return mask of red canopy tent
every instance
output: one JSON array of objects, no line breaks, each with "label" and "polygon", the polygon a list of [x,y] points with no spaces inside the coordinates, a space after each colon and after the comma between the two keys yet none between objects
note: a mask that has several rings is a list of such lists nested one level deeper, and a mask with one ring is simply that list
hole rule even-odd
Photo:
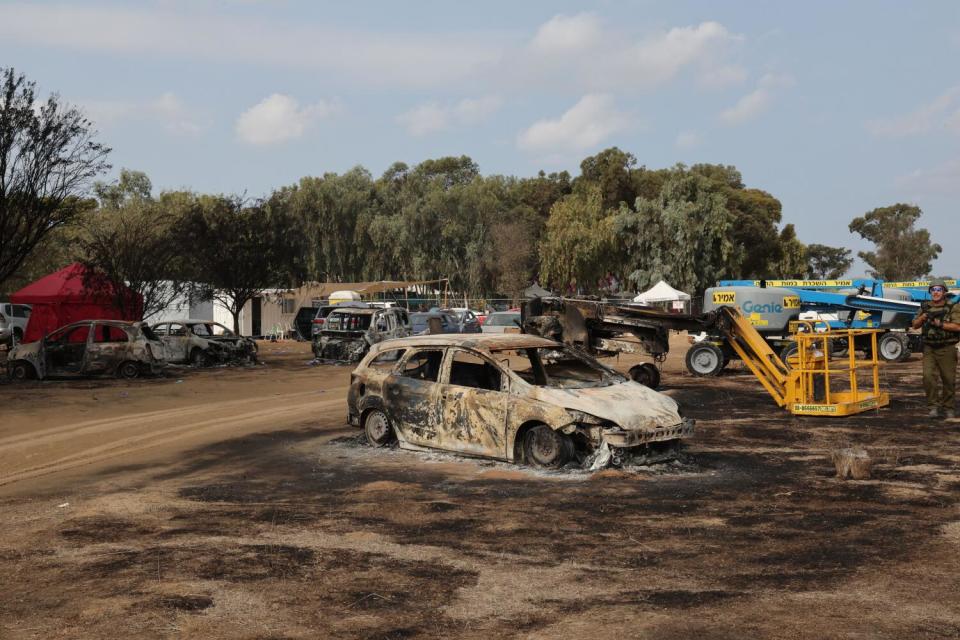
[{"label": "red canopy tent", "polygon": [[[31,315],[23,338],[23,342],[33,342],[64,325],[83,320],[101,319],[140,320],[143,312],[143,297],[123,285],[117,285],[101,277],[88,275],[88,271],[82,264],[76,263],[48,275],[9,296],[13,303],[32,305]],[[115,293],[119,286],[129,301],[126,311],[117,306]]]}]

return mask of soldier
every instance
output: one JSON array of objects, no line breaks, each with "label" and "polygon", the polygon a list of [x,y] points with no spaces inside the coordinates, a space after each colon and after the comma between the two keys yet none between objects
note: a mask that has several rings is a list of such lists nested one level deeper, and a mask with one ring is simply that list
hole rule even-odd
[{"label": "soldier", "polygon": [[942,411],[945,418],[951,419],[955,417],[954,399],[955,395],[956,371],[958,358],[957,345],[960,340],[960,306],[948,301],[946,283],[940,279],[934,279],[928,289],[933,300],[922,303],[920,312],[911,325],[914,329],[921,328],[924,346],[923,353],[923,382],[931,417],[939,417]]}]

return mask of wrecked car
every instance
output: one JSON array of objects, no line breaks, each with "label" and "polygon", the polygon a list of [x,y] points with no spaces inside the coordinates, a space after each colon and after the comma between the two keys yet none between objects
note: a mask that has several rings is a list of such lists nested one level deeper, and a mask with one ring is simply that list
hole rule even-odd
[{"label": "wrecked car", "polygon": [[313,351],[316,359],[346,362],[359,362],[372,346],[384,340],[408,336],[412,333],[409,313],[401,307],[381,307],[352,305],[348,307],[339,307],[334,309],[327,315],[320,331],[314,338]]},{"label": "wrecked car", "polygon": [[223,325],[215,322],[203,320],[182,320],[157,323],[152,328],[162,344],[161,356],[167,363],[188,363],[198,367],[234,362],[243,363],[256,363],[258,348],[256,342],[250,338],[237,335]]},{"label": "wrecked car", "polygon": [[97,320],[72,323],[54,331],[38,341],[16,346],[9,352],[7,364],[8,376],[15,380],[35,378],[42,379],[53,376],[73,376],[114,375],[124,378],[135,378],[148,373],[155,374],[160,372],[163,364],[158,355],[162,346],[147,324],[140,322],[130,322],[106,320]]},{"label": "wrecked car", "polygon": [[694,421],[682,418],[675,400],[631,380],[582,353],[546,338],[521,334],[493,335],[424,335],[375,344],[353,373],[347,399],[350,424],[364,429],[367,441],[377,447],[397,442],[402,449],[440,450],[552,468],[572,464],[595,469],[611,464],[646,463],[676,456],[680,441],[693,435]]}]

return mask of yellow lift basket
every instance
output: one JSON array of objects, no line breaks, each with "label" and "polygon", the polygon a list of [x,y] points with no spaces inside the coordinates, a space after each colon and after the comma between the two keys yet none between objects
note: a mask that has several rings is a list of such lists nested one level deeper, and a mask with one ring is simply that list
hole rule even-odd
[{"label": "yellow lift basket", "polygon": [[[729,344],[777,403],[796,415],[843,416],[855,414],[889,405],[889,394],[881,391],[877,345],[879,329],[847,329],[816,332],[814,323],[796,323],[794,336],[798,350],[784,362],[738,309],[731,307],[720,307],[720,327]],[[857,336],[869,336],[871,346],[869,358],[858,358],[854,349],[850,348],[846,357],[833,359],[829,357],[831,340],[846,339],[848,345],[853,345]],[[833,390],[835,384],[842,385],[843,390]]]}]

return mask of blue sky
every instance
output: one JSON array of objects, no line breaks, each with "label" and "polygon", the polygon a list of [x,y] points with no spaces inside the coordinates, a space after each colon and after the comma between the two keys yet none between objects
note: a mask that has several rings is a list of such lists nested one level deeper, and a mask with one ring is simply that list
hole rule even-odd
[{"label": "blue sky", "polygon": [[263,195],[302,176],[344,171],[360,163],[377,176],[395,160],[410,163],[449,154],[472,156],[486,174],[534,175],[539,169],[577,171],[581,158],[612,145],[630,151],[648,168],[709,161],[737,165],[748,185],[766,189],[783,201],[785,222],[794,222],[802,240],[863,249],[867,245],[846,231],[849,220],[873,208],[906,200],[924,209],[922,222],[946,248],[933,270],[939,274],[960,274],[960,2],[518,2],[336,2],[170,0],[154,2],[0,2],[0,66],[14,66],[37,82],[42,92],[55,91],[86,110],[113,151],[113,167],[145,170],[158,188]]}]

